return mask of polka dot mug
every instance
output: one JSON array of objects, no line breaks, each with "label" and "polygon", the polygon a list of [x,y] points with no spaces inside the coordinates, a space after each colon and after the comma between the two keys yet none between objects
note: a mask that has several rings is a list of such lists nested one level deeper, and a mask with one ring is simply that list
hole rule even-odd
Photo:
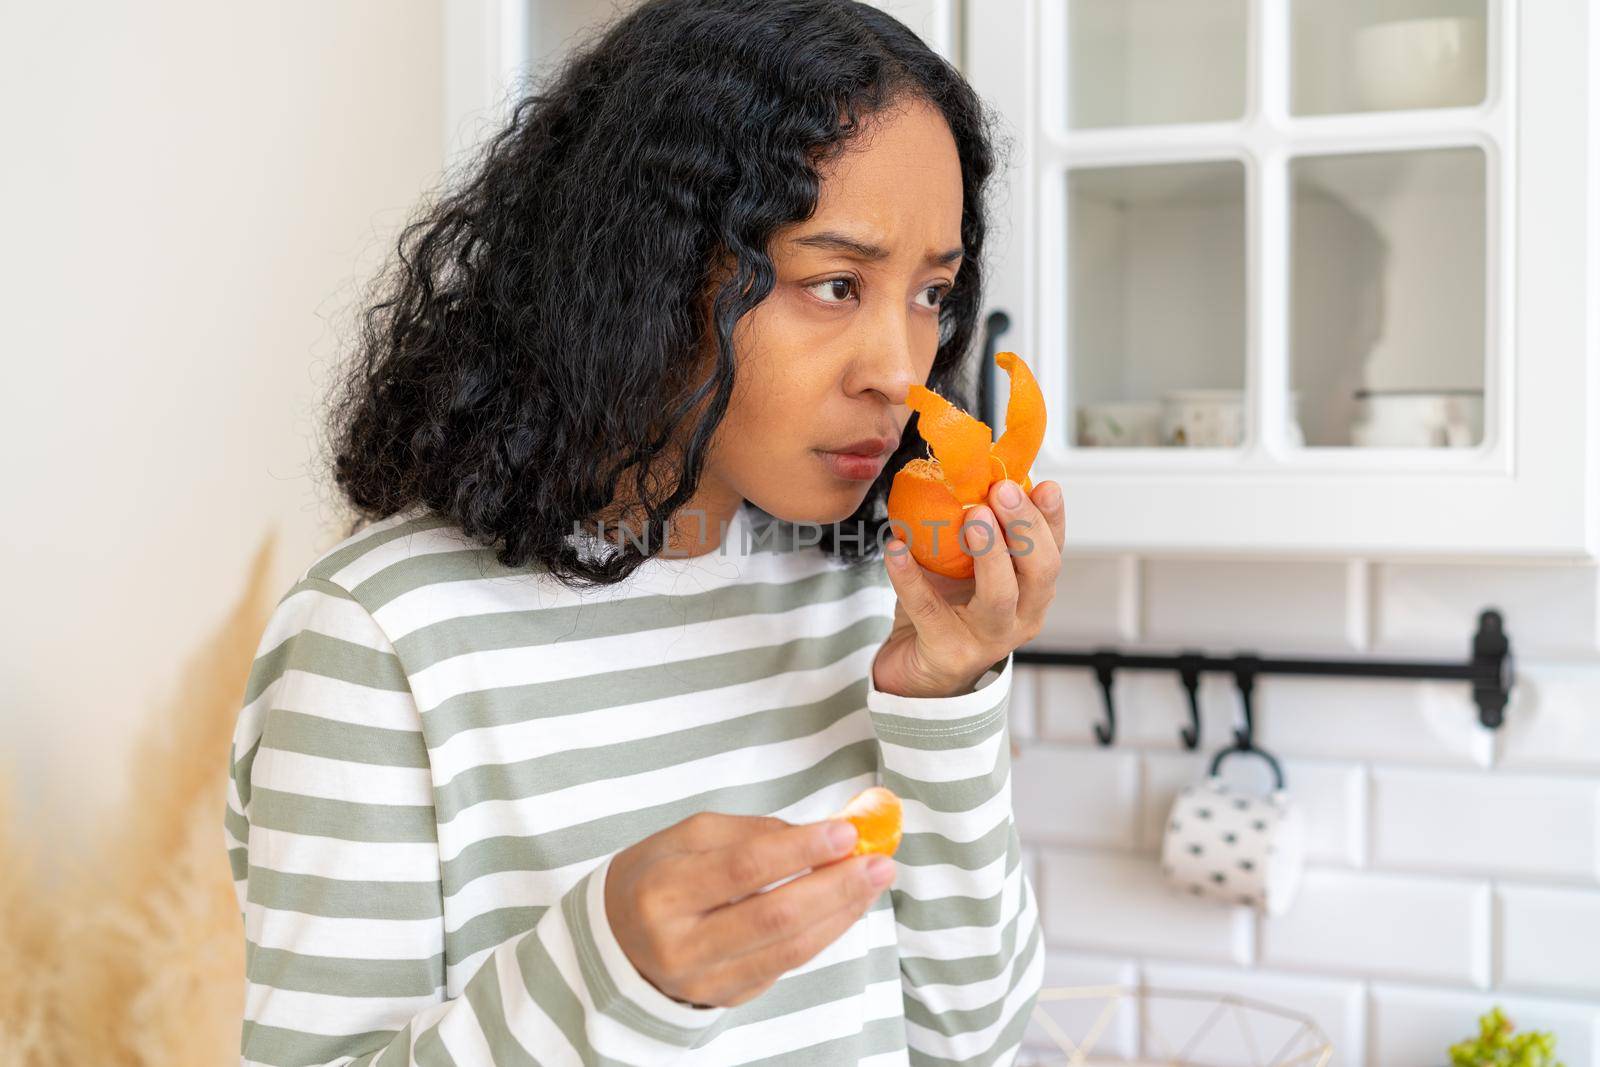
[{"label": "polka dot mug", "polygon": [[[1230,904],[1249,906],[1274,917],[1287,911],[1299,887],[1305,859],[1306,825],[1303,811],[1291,801],[1283,787],[1283,775],[1275,760],[1260,750],[1234,748],[1218,753],[1208,778],[1184,789],[1173,803],[1164,832],[1161,863],[1164,876],[1181,892]],[[1276,788],[1266,796],[1253,794],[1223,780],[1218,773],[1223,756],[1236,751],[1257,753],[1268,760],[1276,776]]]}]

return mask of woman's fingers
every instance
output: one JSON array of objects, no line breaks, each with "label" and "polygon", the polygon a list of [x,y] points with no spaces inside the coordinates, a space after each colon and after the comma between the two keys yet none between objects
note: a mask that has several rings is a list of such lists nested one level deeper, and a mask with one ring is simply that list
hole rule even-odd
[{"label": "woman's fingers", "polygon": [[[965,609],[979,639],[998,645],[1009,637],[1015,625],[1019,600],[1018,576],[1004,534],[997,526],[995,515],[987,506],[979,505],[968,510],[962,529],[967,551],[974,559],[975,593]],[[983,653],[979,656],[989,662],[996,658]]]},{"label": "woman's fingers", "polygon": [[726,962],[708,969],[697,984],[707,987],[696,994],[718,998],[699,1002],[735,1004],[760,993],[782,975],[810,959],[854,924],[889,883],[873,881],[869,872],[874,860],[885,860],[892,875],[893,861],[868,855],[830,864],[776,888],[713,912],[696,931],[696,941],[711,949],[712,958],[721,957]]},{"label": "woman's fingers", "polygon": [[1030,639],[1042,626],[1046,612],[1053,597],[1061,560],[1059,544],[1047,518],[1030,498],[1014,482],[1002,481],[992,490],[990,499],[1001,520],[1010,554],[1015,567],[1018,593],[1014,619],[1024,632],[1024,639]]},{"label": "woman's fingers", "polygon": [[770,816],[744,816],[711,811],[702,811],[689,816],[648,839],[669,846],[662,851],[683,852],[706,852],[760,835],[768,834],[787,829],[795,825],[785,820]]},{"label": "woman's fingers", "polygon": [[775,882],[811,868],[823,866],[848,855],[858,838],[855,828],[847,819],[829,819],[817,822],[791,826],[735,839],[716,849],[673,859],[688,866],[683,884],[690,888],[681,904],[687,909],[705,913],[754,893]]},{"label": "woman's fingers", "polygon": [[[712,957],[730,959],[794,937],[841,908],[864,909],[884,886],[870,880],[873,856],[869,854],[827,863],[775,887],[712,911],[699,924],[695,937],[713,947]],[[889,859],[887,871],[894,872],[893,861]]]},{"label": "woman's fingers", "polygon": [[1052,535],[1058,551],[1064,549],[1064,501],[1059,484],[1053,481],[1044,481],[1034,486],[1031,495],[1032,501],[1044,517]]},{"label": "woman's fingers", "polygon": [[928,579],[926,574],[911,556],[905,541],[893,539],[885,547],[885,559],[886,569],[900,605],[920,636],[927,640],[944,639],[949,631],[961,624],[952,609]]},{"label": "woman's fingers", "polygon": [[1014,482],[1004,479],[991,490],[988,504],[967,509],[958,534],[974,565],[973,591],[968,602],[956,608],[940,594],[926,574],[907,555],[902,541],[894,540],[886,548],[888,572],[901,606],[915,628],[920,644],[953,676],[971,673],[966,669],[981,660],[984,667],[1039,633],[1054,594],[1064,540],[1064,513],[1058,484],[1046,481],[1036,487],[1031,498]]}]

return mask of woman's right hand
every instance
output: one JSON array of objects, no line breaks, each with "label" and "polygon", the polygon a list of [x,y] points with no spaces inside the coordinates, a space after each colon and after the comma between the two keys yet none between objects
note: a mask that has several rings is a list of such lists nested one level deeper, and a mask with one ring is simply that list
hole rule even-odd
[{"label": "woman's right hand", "polygon": [[[788,971],[804,963],[853,925],[894,877],[894,860],[871,854],[847,858],[857,837],[849,820],[835,819],[796,825],[777,818],[701,812],[642,840],[613,856],[604,889],[607,917],[621,948],[644,977],[667,996],[698,1006],[734,1006],[760,995]],[[763,893],[761,888],[808,869],[812,870]]]}]

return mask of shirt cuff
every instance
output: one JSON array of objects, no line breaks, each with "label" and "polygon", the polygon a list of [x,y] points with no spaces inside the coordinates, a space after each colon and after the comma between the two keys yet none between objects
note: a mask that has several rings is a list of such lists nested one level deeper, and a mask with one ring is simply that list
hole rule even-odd
[{"label": "shirt cuff", "polygon": [[991,711],[1006,700],[1011,686],[1013,655],[1008,655],[1005,660],[991,668],[977,682],[972,692],[949,697],[911,697],[878,691],[871,670],[867,674],[867,703],[869,711],[899,716],[911,719],[941,721],[965,719]]},{"label": "shirt cuff", "polygon": [[689,1048],[706,1028],[712,1025],[728,1010],[724,1007],[697,1007],[674,1000],[655,987],[638,970],[620,946],[609,920],[605,905],[605,884],[613,856],[608,858],[586,875],[588,884],[582,896],[584,923],[587,927],[604,977],[609,979],[616,994],[607,1010],[636,1029],[662,1040]]}]

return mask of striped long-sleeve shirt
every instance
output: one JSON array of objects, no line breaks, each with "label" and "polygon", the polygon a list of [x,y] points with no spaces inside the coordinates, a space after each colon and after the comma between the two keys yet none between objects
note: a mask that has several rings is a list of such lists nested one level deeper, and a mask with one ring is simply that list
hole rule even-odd
[{"label": "striped long-sleeve shirt", "polygon": [[[879,566],[846,566],[815,549],[758,540],[775,529],[740,513],[722,551],[693,559],[651,559],[626,583],[575,593],[531,567],[510,570],[443,517],[413,509],[362,529],[317,559],[279,601],[259,645],[233,740],[226,834],[248,945],[241,1062],[278,1065],[912,1064],[1011,1064],[1043,978],[1040,930],[1011,812],[1006,704],[1009,660],[970,695],[914,700],[874,690],[869,668],[892,623],[893,595]],[[871,784],[885,784],[904,799],[904,832],[895,884],[843,936],[757,997],[734,1007],[696,1007],[665,996],[635,968],[617,942],[604,909],[604,880],[614,853],[701,810],[809,821],[827,817]]]}]

